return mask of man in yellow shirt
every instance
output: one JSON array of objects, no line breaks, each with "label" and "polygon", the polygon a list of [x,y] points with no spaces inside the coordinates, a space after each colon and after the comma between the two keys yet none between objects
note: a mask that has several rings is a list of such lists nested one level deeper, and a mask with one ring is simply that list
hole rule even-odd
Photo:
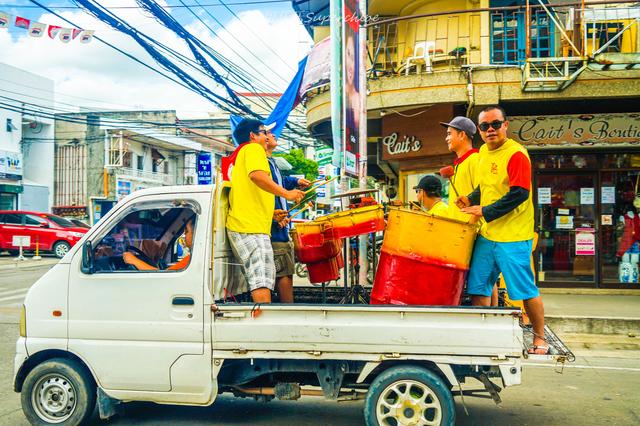
[{"label": "man in yellow shirt", "polygon": [[454,152],[457,158],[454,161],[454,175],[450,178],[452,185],[456,189],[450,188],[449,193],[450,197],[448,207],[449,217],[467,222],[472,216],[461,212],[459,207],[453,202],[458,196],[470,194],[477,186],[477,179],[476,172],[478,161],[478,149],[474,149],[472,143],[473,137],[476,132],[476,125],[472,120],[466,117],[459,116],[454,118],[448,123],[439,123],[447,129],[446,141],[449,151]]},{"label": "man in yellow shirt", "polygon": [[274,213],[275,196],[283,197],[289,201],[299,202],[305,194],[299,190],[287,190],[273,181],[267,158],[267,130],[263,123],[257,120],[244,118],[237,126],[233,134],[236,141],[242,142],[233,155],[233,167],[230,172],[231,187],[230,198],[230,207],[226,224],[227,232],[233,252],[240,261],[254,302],[259,303],[270,303],[275,281],[275,269],[273,253],[270,239],[271,225]]},{"label": "man in yellow shirt", "polygon": [[534,334],[532,354],[546,354],[550,348],[544,339],[544,306],[534,279],[530,261],[534,232],[534,214],[532,198],[531,163],[526,149],[515,141],[507,137],[508,122],[504,110],[498,106],[491,106],[480,111],[478,128],[485,143],[480,149],[478,164],[478,187],[471,193],[458,198],[457,203],[462,212],[484,219],[485,223],[475,244],[468,279],[468,292],[472,295],[473,305],[489,306],[492,289],[500,273],[504,276],[509,297],[513,300],[522,300],[533,327]]},{"label": "man in yellow shirt", "polygon": [[434,175],[427,175],[422,177],[417,186],[413,187],[415,188],[418,201],[426,212],[436,216],[447,217],[448,215],[448,209],[447,204],[443,202],[441,197],[442,193],[442,184],[440,179]]}]

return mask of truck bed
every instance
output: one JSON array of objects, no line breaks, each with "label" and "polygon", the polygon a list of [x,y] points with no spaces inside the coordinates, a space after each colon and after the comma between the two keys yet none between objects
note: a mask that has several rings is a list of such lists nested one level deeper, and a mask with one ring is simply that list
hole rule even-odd
[{"label": "truck bed", "polygon": [[252,357],[277,357],[276,352],[304,352],[354,354],[369,354],[428,355],[511,358],[521,358],[524,349],[523,332],[519,324],[519,309],[505,308],[400,306],[281,304],[259,305],[239,303],[219,305],[212,325],[213,351],[229,352],[229,358],[238,353],[244,357],[253,352]]}]

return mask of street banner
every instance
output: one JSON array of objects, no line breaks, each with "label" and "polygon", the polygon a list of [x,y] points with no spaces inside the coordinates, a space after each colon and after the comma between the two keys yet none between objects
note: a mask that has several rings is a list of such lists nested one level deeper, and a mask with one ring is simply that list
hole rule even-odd
[{"label": "street banner", "polygon": [[9,27],[11,19],[11,15],[8,14],[3,12],[0,12],[0,29],[7,28]]},{"label": "street banner", "polygon": [[359,0],[344,0],[343,41],[343,114],[344,124],[343,145],[344,165],[346,174],[358,178],[359,165],[360,132],[360,104],[361,100],[359,75],[360,59],[359,31],[360,25]]},{"label": "street banner", "polygon": [[314,46],[308,56],[299,91],[299,97],[304,98],[306,93],[329,83],[331,70],[331,41],[329,36]]},{"label": "street banner", "polygon": [[46,31],[47,25],[42,23],[37,22],[33,22],[30,27],[28,34],[32,37],[42,37],[43,35]]}]

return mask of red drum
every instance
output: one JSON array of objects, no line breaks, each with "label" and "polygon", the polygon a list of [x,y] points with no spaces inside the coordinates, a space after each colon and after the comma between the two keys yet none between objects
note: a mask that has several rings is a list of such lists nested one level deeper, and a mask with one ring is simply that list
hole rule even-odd
[{"label": "red drum", "polygon": [[335,257],[341,250],[342,244],[341,240],[325,240],[321,246],[309,245],[304,245],[300,236],[296,230],[292,230],[290,234],[294,245],[294,249],[296,257],[300,262],[307,264],[314,263]]},{"label": "red drum", "polygon": [[309,281],[312,283],[319,283],[337,280],[339,276],[338,258],[342,256],[340,254],[337,256],[329,259],[314,263],[307,264],[307,268],[309,275]]},{"label": "red drum", "polygon": [[331,229],[331,223],[327,222],[320,223],[320,222],[311,221],[309,222],[295,223],[295,229],[291,231],[297,233],[294,239],[294,244],[296,244],[296,240],[299,247],[322,247],[326,240],[330,240],[334,238]]},{"label": "red drum", "polygon": [[440,305],[459,305],[464,282],[468,271],[476,233],[476,227],[460,221],[433,216],[425,213],[395,208],[390,208],[388,222],[371,296],[371,304]]},{"label": "red drum", "polygon": [[331,236],[336,239],[353,237],[359,235],[381,231],[385,229],[384,214],[383,207],[380,205],[361,207],[341,212],[319,217],[313,222],[318,223],[331,223]]}]

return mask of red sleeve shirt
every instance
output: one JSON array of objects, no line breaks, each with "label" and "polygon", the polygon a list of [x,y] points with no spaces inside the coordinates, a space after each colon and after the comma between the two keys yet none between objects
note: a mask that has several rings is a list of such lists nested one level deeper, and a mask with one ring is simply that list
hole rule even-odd
[{"label": "red sleeve shirt", "polygon": [[531,189],[531,162],[523,152],[517,152],[512,155],[508,162],[507,171],[509,178],[509,187],[518,186],[530,191]]}]

